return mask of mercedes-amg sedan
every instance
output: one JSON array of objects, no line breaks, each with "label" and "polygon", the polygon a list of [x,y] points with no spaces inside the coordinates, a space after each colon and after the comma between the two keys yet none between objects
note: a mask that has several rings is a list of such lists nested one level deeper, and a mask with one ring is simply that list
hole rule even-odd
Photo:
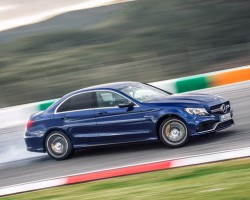
[{"label": "mercedes-amg sedan", "polygon": [[46,152],[53,158],[57,160],[62,160],[68,158],[72,153],[76,149],[94,146],[133,142],[155,140],[159,140],[168,146],[173,147],[179,147],[183,145],[188,141],[189,137],[217,131],[228,127],[234,124],[233,118],[233,113],[229,101],[221,97],[204,94],[188,93],[190,94],[172,94],[149,85],[136,82],[119,82],[90,87],[75,91],[64,96],[52,105],[47,110],[32,115],[26,126],[26,131],[24,136],[28,151],[41,152]]}]

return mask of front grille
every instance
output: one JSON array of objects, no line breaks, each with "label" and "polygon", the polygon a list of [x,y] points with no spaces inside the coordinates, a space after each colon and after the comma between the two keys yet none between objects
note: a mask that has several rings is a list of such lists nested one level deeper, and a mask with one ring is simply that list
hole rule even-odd
[{"label": "front grille", "polygon": [[225,127],[232,125],[234,122],[232,119],[227,121],[226,121],[219,124],[216,128],[216,130],[218,130]]},{"label": "front grille", "polygon": [[197,132],[201,132],[205,131],[210,130],[212,129],[215,123],[215,121],[209,121],[201,123],[197,129]]},{"label": "front grille", "polygon": [[[210,108],[211,112],[215,114],[224,114],[229,112],[230,110],[230,104],[228,100],[227,102],[226,102],[212,106]],[[225,105],[225,109],[223,111],[223,105]]]},{"label": "front grille", "polygon": [[202,133],[206,132],[205,133],[214,131],[218,131],[227,127],[233,124],[234,124],[234,123],[233,119],[223,122],[221,122],[209,121],[201,123],[197,129],[197,133]]}]

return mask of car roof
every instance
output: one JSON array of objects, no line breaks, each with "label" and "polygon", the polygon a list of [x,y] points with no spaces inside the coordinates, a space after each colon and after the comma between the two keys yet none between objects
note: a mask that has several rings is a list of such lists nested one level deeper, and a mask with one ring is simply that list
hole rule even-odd
[{"label": "car roof", "polygon": [[82,92],[95,90],[102,89],[114,89],[114,90],[133,84],[137,84],[141,82],[125,81],[127,82],[116,82],[104,84],[98,85],[93,86],[80,89],[69,93],[65,95],[53,104],[47,111],[48,112],[52,111],[53,112],[56,107],[66,99],[71,96],[75,94],[81,93]]},{"label": "car roof", "polygon": [[81,92],[86,91],[88,91],[102,89],[116,89],[121,88],[127,86],[131,84],[136,84],[140,82],[127,81],[125,82],[117,82],[102,84],[88,87],[77,90],[70,93],[69,94]]}]

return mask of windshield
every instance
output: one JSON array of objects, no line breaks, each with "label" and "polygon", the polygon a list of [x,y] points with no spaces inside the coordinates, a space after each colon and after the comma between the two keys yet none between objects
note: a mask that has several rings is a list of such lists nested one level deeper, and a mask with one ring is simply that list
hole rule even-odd
[{"label": "windshield", "polygon": [[165,97],[169,96],[171,94],[166,92],[148,85],[139,83],[135,83],[128,86],[127,86],[117,89],[131,97],[140,102],[147,102],[154,99]]}]

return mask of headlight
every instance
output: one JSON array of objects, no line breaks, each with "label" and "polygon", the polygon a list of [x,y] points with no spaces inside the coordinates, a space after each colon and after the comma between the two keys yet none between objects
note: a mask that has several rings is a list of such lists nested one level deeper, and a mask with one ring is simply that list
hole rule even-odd
[{"label": "headlight", "polygon": [[205,108],[185,108],[185,111],[189,113],[190,114],[194,115],[198,115],[202,116],[207,115],[209,114]]}]

